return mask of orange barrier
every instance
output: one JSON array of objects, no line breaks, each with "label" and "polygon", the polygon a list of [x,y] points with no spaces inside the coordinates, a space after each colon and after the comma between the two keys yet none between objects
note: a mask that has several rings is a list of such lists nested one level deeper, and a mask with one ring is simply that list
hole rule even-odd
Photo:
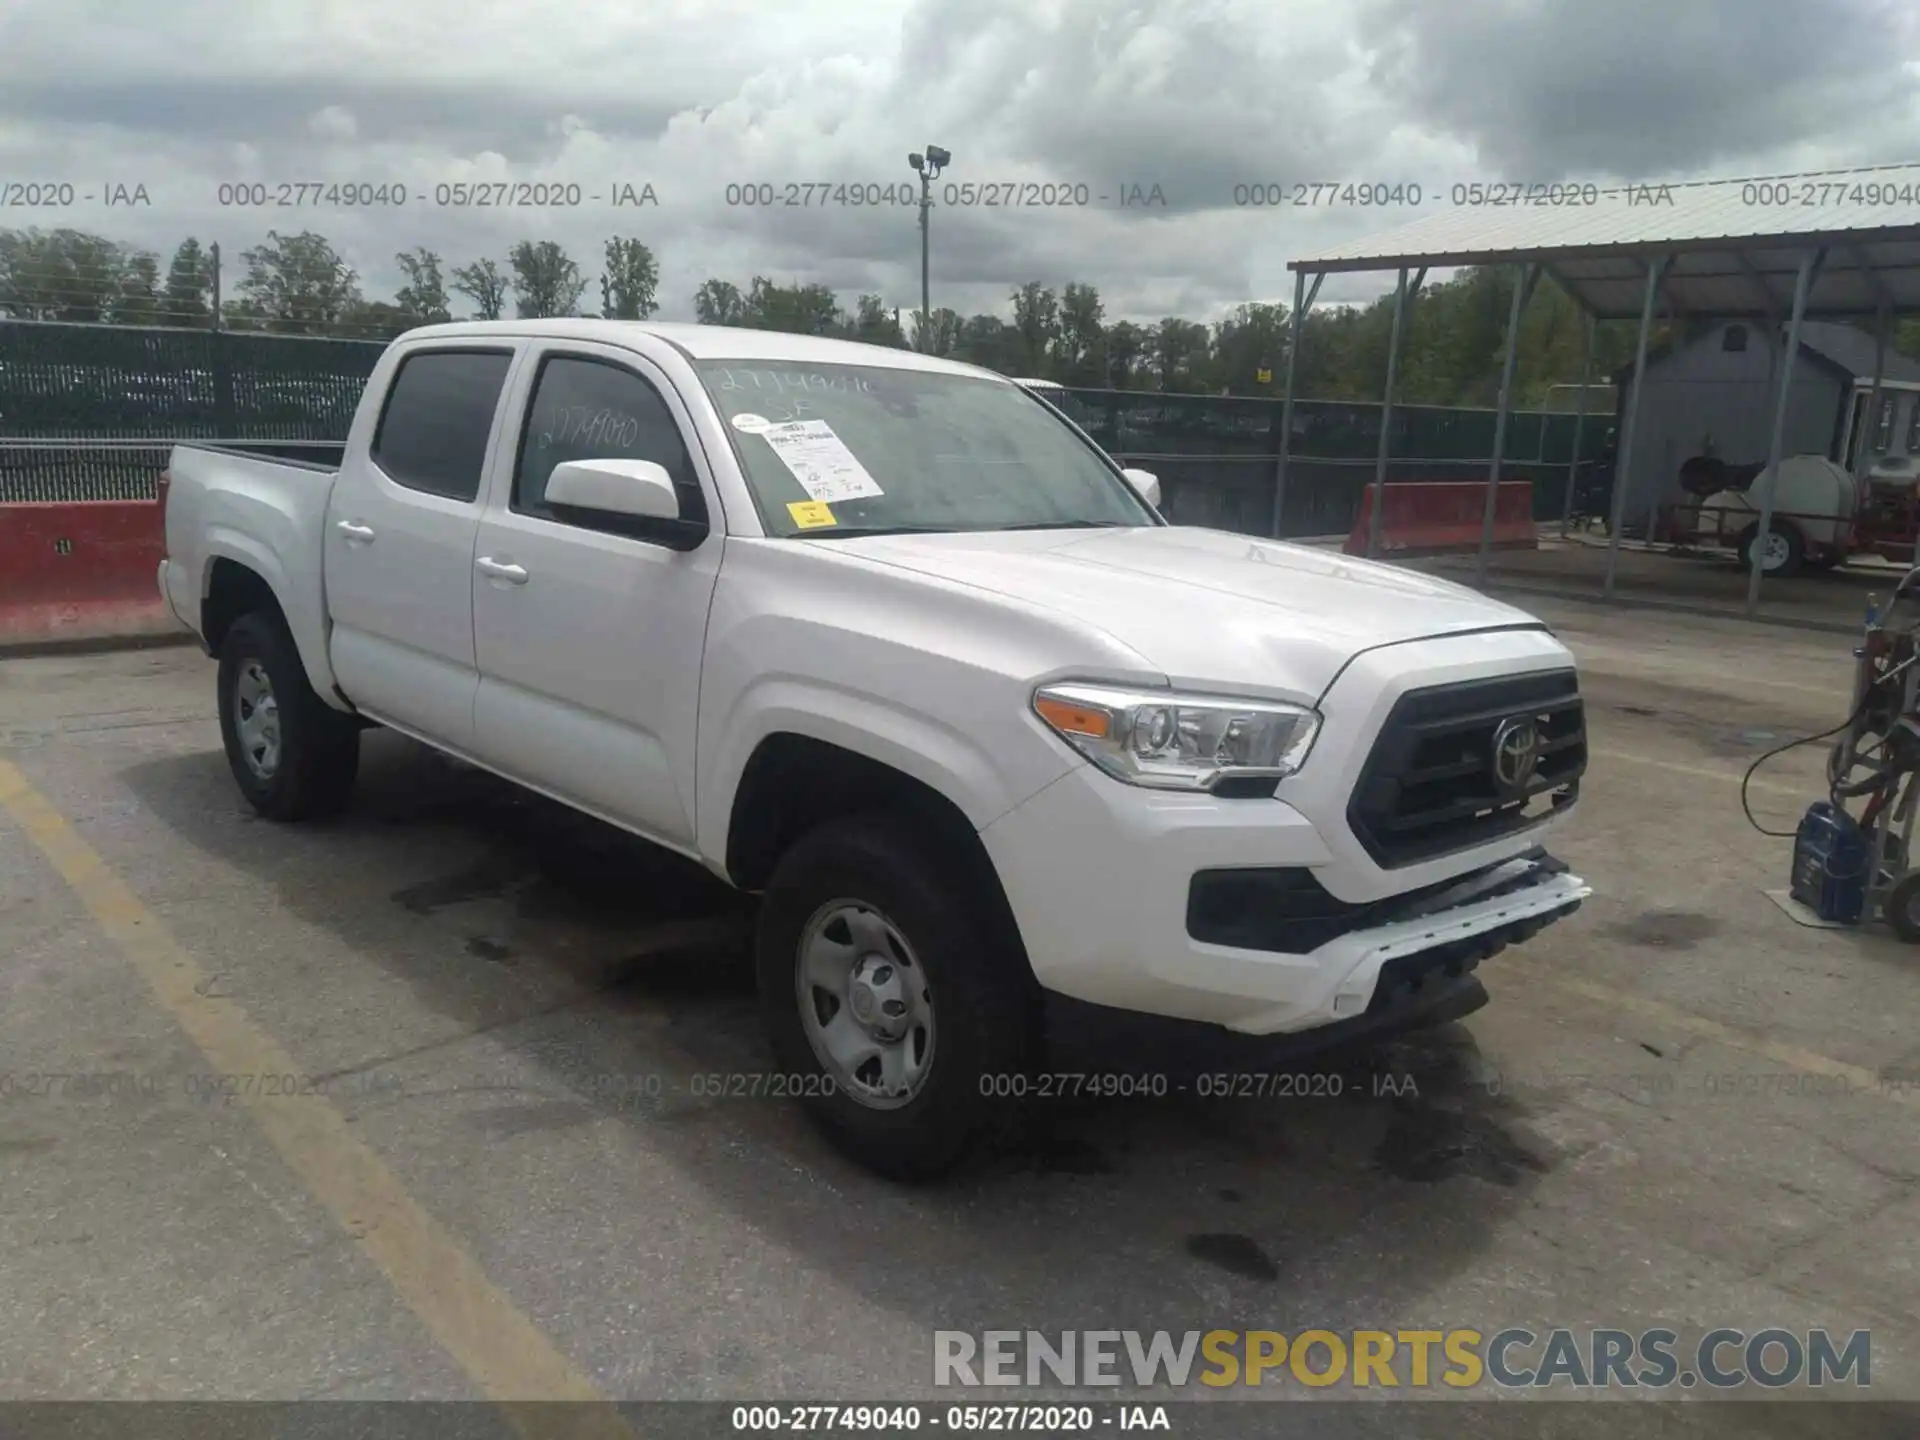
[{"label": "orange barrier", "polygon": [[[1485,481],[1389,482],[1384,489],[1379,558],[1442,553],[1479,548],[1483,530],[1487,488]],[[1539,546],[1530,479],[1499,482],[1491,545],[1501,549],[1531,549]],[[1366,555],[1374,507],[1374,489],[1370,485],[1363,495],[1355,523],[1343,548],[1348,555]]]},{"label": "orange barrier", "polygon": [[129,638],[182,631],[158,592],[157,568],[163,552],[162,510],[157,501],[0,504],[0,646],[29,645],[50,641]]}]

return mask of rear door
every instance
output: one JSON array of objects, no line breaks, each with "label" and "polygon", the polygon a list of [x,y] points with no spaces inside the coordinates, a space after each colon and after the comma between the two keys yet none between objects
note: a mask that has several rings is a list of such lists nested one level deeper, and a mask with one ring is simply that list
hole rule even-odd
[{"label": "rear door", "polygon": [[[571,342],[537,341],[524,362],[513,408],[527,416],[512,438],[511,470],[481,520],[471,576],[480,685],[476,708],[477,754],[504,772],[683,851],[693,846],[695,755],[701,659],[724,536],[719,501],[686,408],[665,375],[648,360],[621,348]],[[545,482],[558,462],[594,458],[644,459],[661,464],[675,481],[683,524],[583,513],[558,515],[544,501]]]},{"label": "rear door", "polygon": [[515,355],[514,346],[449,345],[416,347],[400,358],[368,448],[353,445],[329,503],[323,546],[333,665],[341,690],[372,717],[462,752],[471,751],[478,679],[473,636],[472,565],[485,473],[498,438],[500,403]]}]

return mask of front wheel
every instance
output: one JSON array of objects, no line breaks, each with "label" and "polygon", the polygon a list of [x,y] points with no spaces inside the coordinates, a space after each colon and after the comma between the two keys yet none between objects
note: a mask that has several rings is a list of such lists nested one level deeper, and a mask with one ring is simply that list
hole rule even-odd
[{"label": "front wheel", "polygon": [[1002,934],[971,867],[928,840],[926,830],[882,814],[831,822],[801,839],[781,860],[767,889],[756,944],[760,1000],[774,1055],[813,1122],[838,1149],[879,1173],[901,1180],[926,1180],[953,1168],[989,1127],[1004,1078],[1021,1071],[1030,1048],[1032,1003],[1016,941]]},{"label": "front wheel", "polygon": [[294,821],[337,811],[348,801],[359,763],[359,727],[354,719],[327,706],[312,689],[302,661],[281,617],[265,610],[242,617],[229,628],[221,643],[217,689],[224,746],[234,778],[250,804],[263,818]]}]

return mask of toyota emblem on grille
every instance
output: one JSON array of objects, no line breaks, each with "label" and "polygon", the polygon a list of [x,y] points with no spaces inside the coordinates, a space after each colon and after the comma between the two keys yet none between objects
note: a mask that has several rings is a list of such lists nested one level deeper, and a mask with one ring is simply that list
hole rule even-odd
[{"label": "toyota emblem on grille", "polygon": [[1540,755],[1541,741],[1538,727],[1530,715],[1507,718],[1495,730],[1492,746],[1492,773],[1497,786],[1502,792],[1512,795],[1524,791],[1534,776]]}]

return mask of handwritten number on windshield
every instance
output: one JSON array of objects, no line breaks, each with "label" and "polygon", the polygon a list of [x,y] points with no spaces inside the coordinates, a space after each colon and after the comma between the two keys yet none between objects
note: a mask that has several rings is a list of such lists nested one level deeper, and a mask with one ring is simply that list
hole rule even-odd
[{"label": "handwritten number on windshield", "polygon": [[761,395],[773,394],[785,396],[797,393],[875,393],[872,384],[863,376],[844,373],[835,375],[813,372],[728,367],[719,370],[720,388],[723,392],[746,392]]},{"label": "handwritten number on windshield", "polygon": [[550,418],[549,424],[539,437],[540,447],[547,448],[557,445],[570,449],[590,449],[608,453],[631,449],[638,441],[639,421],[635,416],[604,407],[573,406],[564,408]]}]

